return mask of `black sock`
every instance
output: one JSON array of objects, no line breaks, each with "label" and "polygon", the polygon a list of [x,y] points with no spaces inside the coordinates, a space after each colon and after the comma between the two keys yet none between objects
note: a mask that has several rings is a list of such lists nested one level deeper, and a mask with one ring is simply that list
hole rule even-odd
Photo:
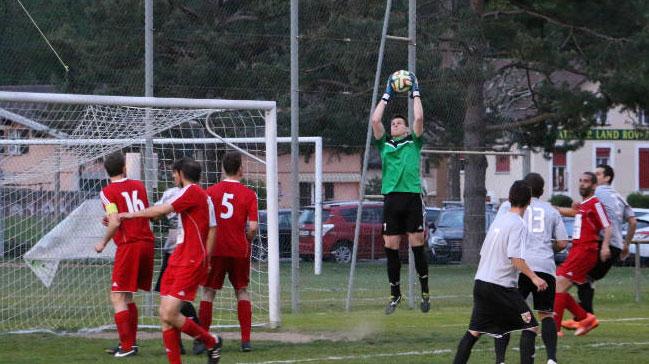
[{"label": "black sock", "polygon": [[496,356],[496,362],[497,364],[504,363],[505,361],[506,352],[508,344],[510,340],[510,334],[508,333],[499,338],[495,338],[494,341],[495,350]]},{"label": "black sock", "polygon": [[199,322],[198,316],[194,307],[192,303],[191,302],[183,301],[180,310],[181,314],[188,318],[189,318],[198,324]]},{"label": "black sock", "polygon": [[520,360],[521,364],[534,364],[535,348],[535,340],[537,335],[535,332],[528,330],[523,330],[521,335],[520,342]]},{"label": "black sock", "polygon": [[594,289],[589,281],[583,284],[578,285],[578,295],[580,303],[584,310],[592,314],[593,312]]},{"label": "black sock", "polygon": [[468,362],[471,352],[471,350],[478,338],[472,335],[467,331],[464,336],[459,343],[455,358],[453,364],[464,364]]},{"label": "black sock", "polygon": [[414,256],[415,266],[419,279],[422,293],[429,293],[428,280],[428,263],[426,255],[424,246],[418,246],[416,247],[411,247]]},{"label": "black sock", "polygon": [[554,360],[556,363],[557,337],[557,333],[555,321],[552,317],[545,317],[541,322],[542,338],[545,346],[548,359]]},{"label": "black sock", "polygon": [[387,259],[387,264],[388,278],[390,283],[391,295],[397,297],[401,296],[400,287],[400,274],[401,264],[399,256],[399,251],[385,247],[385,251]]}]

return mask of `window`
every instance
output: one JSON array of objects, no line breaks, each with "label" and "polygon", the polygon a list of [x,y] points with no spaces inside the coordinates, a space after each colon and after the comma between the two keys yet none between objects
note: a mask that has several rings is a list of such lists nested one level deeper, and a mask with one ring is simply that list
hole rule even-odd
[{"label": "window", "polygon": [[[29,152],[29,145],[23,145],[13,144],[0,147],[0,154],[6,154],[14,156],[19,156],[25,154]],[[4,129],[0,131],[0,138],[13,139],[29,139],[29,130],[25,129]]]},{"label": "window", "polygon": [[510,156],[508,155],[497,155],[496,158],[496,173],[509,173],[510,171]]},{"label": "window", "polygon": [[300,182],[299,185],[299,189],[300,207],[306,206],[312,204],[312,184],[310,183],[304,182]]},{"label": "window", "polygon": [[611,165],[610,160],[611,150],[610,148],[602,147],[598,147],[595,151],[595,166],[600,165]]},{"label": "window", "polygon": [[324,200],[327,201],[334,200],[335,197],[334,192],[334,183],[327,182],[329,183],[323,183],[324,187]]},{"label": "window", "polygon": [[595,113],[595,122],[597,126],[608,126],[612,125],[608,122],[607,116],[607,112],[602,110],[600,110]]},{"label": "window", "polygon": [[553,191],[558,192],[565,192],[568,190],[566,181],[567,179],[567,160],[565,152],[554,152],[553,155],[552,173],[553,187]]},{"label": "window", "polygon": [[649,126],[649,118],[647,114],[647,111],[643,109],[638,109],[637,112],[637,124],[640,126]]},{"label": "window", "polygon": [[638,165],[639,171],[639,190],[649,190],[649,148],[640,148],[639,151],[639,167]]}]

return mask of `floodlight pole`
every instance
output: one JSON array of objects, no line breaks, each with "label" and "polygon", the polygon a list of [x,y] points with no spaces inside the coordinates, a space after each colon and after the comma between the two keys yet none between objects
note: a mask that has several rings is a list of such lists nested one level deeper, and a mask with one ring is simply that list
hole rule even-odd
[{"label": "floodlight pole", "polygon": [[[153,0],[145,0],[145,97],[154,97],[153,86]],[[144,156],[144,178],[147,195],[151,201],[153,197],[155,179],[157,179],[154,174],[153,157],[153,136],[151,132],[152,128],[151,121],[151,114],[147,108],[145,118],[146,138]],[[153,295],[149,292],[145,294],[145,316],[153,316]]]},{"label": "floodlight pole", "polygon": [[299,133],[299,101],[298,82],[299,78],[298,49],[298,19],[299,13],[298,0],[290,0],[290,68],[291,120],[291,183],[292,195],[291,214],[292,218],[291,223],[291,308],[293,313],[299,312],[299,291],[300,287],[299,276],[299,209],[300,205],[299,182],[299,145],[298,141]]}]

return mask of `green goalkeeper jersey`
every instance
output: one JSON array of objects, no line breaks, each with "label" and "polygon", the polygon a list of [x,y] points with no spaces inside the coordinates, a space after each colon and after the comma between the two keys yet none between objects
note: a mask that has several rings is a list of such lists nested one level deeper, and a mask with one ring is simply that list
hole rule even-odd
[{"label": "green goalkeeper jersey", "polygon": [[381,193],[385,195],[394,192],[400,192],[421,193],[420,168],[420,153],[422,146],[422,138],[417,136],[413,133],[405,137],[398,139],[388,139],[386,132],[380,139],[374,139],[374,144],[378,149],[382,163],[382,186]]}]

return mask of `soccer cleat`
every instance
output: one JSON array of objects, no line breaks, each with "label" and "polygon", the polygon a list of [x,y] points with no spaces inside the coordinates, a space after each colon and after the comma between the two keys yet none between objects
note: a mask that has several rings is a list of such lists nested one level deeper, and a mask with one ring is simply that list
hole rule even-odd
[{"label": "soccer cleat", "polygon": [[193,343],[192,349],[192,353],[195,355],[199,355],[205,352],[206,351],[206,347],[205,346],[200,340],[196,339],[195,339]]},{"label": "soccer cleat", "polygon": [[557,362],[551,359],[550,358],[547,362],[547,364],[557,364]]},{"label": "soccer cleat", "polygon": [[207,349],[208,363],[209,364],[218,364],[220,360],[221,355],[222,343],[222,338],[219,336],[214,337],[217,341],[213,348],[209,349]]},{"label": "soccer cleat", "polygon": [[564,337],[564,335],[565,335],[563,331],[557,331],[557,337]]},{"label": "soccer cleat", "polygon": [[248,352],[252,351],[251,343],[248,341],[249,342],[245,342],[241,343],[241,348],[239,349],[243,352]]},{"label": "soccer cleat", "polygon": [[581,336],[585,335],[591,331],[592,330],[599,326],[599,322],[596,317],[595,315],[588,313],[586,318],[578,322],[579,323],[579,327],[577,328],[575,332],[575,336]]},{"label": "soccer cleat", "polygon": [[390,296],[390,302],[386,305],[385,312],[386,315],[392,314],[396,309],[401,300],[401,296],[394,297],[396,296]]},{"label": "soccer cleat", "polygon": [[570,330],[576,330],[579,326],[579,325],[578,321],[572,320],[563,320],[561,323],[562,328],[564,328]]},{"label": "soccer cleat", "polygon": [[[121,348],[121,346],[117,345],[117,346],[109,348],[106,348],[104,351],[108,354],[112,356],[114,356]],[[139,347],[140,346],[134,345],[133,344],[132,349],[134,349],[137,354]]]},{"label": "soccer cleat", "polygon": [[131,350],[127,351],[120,348],[117,352],[114,353],[114,357],[117,358],[121,358],[133,356],[137,354],[137,353],[136,349],[132,347]]},{"label": "soccer cleat", "polygon": [[422,293],[421,303],[420,304],[420,308],[423,313],[425,313],[429,312],[430,308],[430,297],[429,293]]}]

